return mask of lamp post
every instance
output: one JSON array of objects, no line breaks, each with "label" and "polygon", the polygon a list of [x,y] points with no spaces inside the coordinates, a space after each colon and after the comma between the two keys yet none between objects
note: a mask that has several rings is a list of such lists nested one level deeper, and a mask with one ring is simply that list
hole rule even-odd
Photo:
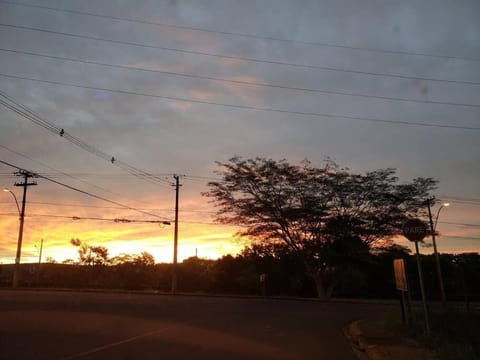
[{"label": "lamp post", "polygon": [[43,238],[41,239],[40,248],[38,248],[38,246],[36,244],[34,245],[37,250],[39,253],[39,258],[38,262],[39,266],[41,265],[42,253],[44,240]]},{"label": "lamp post", "polygon": [[431,199],[427,199],[428,212],[429,216],[431,234],[432,236],[432,240],[434,251],[436,266],[438,281],[441,300],[442,306],[444,309],[446,306],[446,297],[445,293],[443,280],[440,263],[439,255],[437,250],[436,241],[436,228],[440,212],[444,207],[447,207],[451,204],[447,203],[443,203],[438,210],[435,218],[435,222],[433,222],[431,208]]}]

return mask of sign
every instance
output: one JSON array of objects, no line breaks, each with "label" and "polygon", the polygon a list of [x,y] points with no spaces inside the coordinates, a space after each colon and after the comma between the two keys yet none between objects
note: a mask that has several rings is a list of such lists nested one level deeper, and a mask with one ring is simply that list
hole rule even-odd
[{"label": "sign", "polygon": [[395,277],[396,289],[399,290],[404,291],[404,292],[408,291],[408,286],[406,277],[404,260],[402,259],[396,259],[393,261]]},{"label": "sign", "polygon": [[417,242],[423,240],[424,238],[427,234],[427,230],[426,226],[424,222],[418,219],[411,219],[406,222],[403,227],[403,233],[406,238],[411,241]]}]

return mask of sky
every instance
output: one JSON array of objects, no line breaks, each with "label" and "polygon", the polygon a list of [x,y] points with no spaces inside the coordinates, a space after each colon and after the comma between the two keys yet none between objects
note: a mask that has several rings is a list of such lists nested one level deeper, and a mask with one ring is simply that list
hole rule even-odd
[{"label": "sky", "polygon": [[[30,0],[26,2],[0,1],[0,92],[35,112],[50,125],[50,131],[0,104],[0,160],[43,175],[97,197],[75,191],[42,178],[28,188],[22,262],[38,260],[40,241],[44,240],[43,256],[58,260],[77,259],[77,250],[68,242],[75,237],[91,245],[105,245],[111,254],[150,252],[159,262],[173,261],[173,225],[137,222],[116,222],[111,219],[173,221],[175,196],[173,173],[180,175],[179,204],[179,260],[196,255],[211,258],[238,253],[248,241],[235,236],[237,228],[213,223],[215,209],[201,193],[209,180],[215,179],[216,161],[225,162],[233,156],[285,159],[293,163],[306,159],[320,167],[327,157],[356,172],[395,167],[401,183],[417,177],[432,177],[440,182],[434,195],[440,200],[433,209],[434,217],[443,201],[452,205],[442,209],[437,224],[439,252],[480,252],[480,4],[477,0],[442,1],[318,1],[161,0],[117,1]],[[12,194],[0,192],[0,263],[14,262],[18,231],[18,213]],[[0,163],[0,187],[12,189],[20,202],[22,192],[13,168]],[[114,162],[83,150],[55,131],[61,129],[106,155],[115,157]],[[145,181],[121,169],[122,163],[155,175],[155,181]],[[398,244],[411,246],[406,239],[398,237]],[[422,247],[422,252],[431,254],[431,247]]]}]

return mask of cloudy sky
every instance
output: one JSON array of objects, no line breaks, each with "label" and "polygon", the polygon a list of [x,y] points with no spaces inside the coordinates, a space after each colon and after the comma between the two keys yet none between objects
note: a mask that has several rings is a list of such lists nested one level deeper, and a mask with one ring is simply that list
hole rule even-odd
[{"label": "cloudy sky", "polygon": [[[363,1],[209,0],[70,1],[32,0],[27,3],[0,2],[0,100],[9,103],[4,96],[32,110],[45,121],[118,161],[113,163],[84,150],[51,131],[0,105],[0,160],[34,171],[112,202],[102,201],[39,178],[28,191],[23,260],[34,260],[41,238],[45,241],[45,255],[61,260],[77,257],[75,249],[67,242],[74,237],[95,245],[106,245],[112,254],[150,252],[160,261],[172,261],[173,226],[144,223],[118,223],[107,219],[173,219],[175,195],[172,174],[181,174],[180,205],[180,259],[194,255],[213,258],[240,250],[243,240],[234,238],[235,228],[212,224],[213,208],[200,194],[208,180],[214,176],[215,161],[227,161],[231,156],[285,158],[294,162],[307,158],[320,167],[327,156],[357,172],[394,166],[402,182],[422,175],[440,181],[436,196],[452,205],[442,210],[438,223],[440,252],[480,251],[480,3],[476,1]],[[0,262],[14,262],[19,216],[12,195],[0,193]],[[20,201],[22,189],[14,186],[13,168],[0,164],[0,186],[12,189]],[[119,168],[122,163],[157,175],[156,181],[144,181]],[[120,208],[116,202],[157,216]]]}]

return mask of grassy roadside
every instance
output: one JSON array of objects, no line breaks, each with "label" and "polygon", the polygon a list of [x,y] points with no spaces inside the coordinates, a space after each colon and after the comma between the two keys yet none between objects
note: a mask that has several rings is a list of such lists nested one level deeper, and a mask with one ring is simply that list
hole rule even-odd
[{"label": "grassy roadside", "polygon": [[390,314],[387,320],[387,328],[391,331],[401,336],[414,338],[426,347],[430,349],[434,352],[436,359],[443,360],[480,360],[480,313],[461,309],[449,309],[445,311],[437,310],[429,312],[431,332],[430,336],[426,336],[425,332],[423,311],[419,309],[414,309],[412,313],[412,323],[410,327],[403,324],[399,311]]}]

